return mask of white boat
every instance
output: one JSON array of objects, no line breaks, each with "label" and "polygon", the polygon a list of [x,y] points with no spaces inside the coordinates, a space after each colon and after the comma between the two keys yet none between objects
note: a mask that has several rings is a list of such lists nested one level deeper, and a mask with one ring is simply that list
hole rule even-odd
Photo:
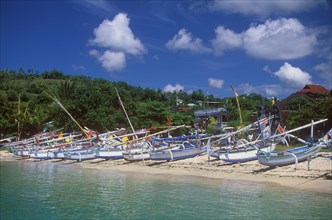
[{"label": "white boat", "polygon": [[295,135],[291,135],[289,136],[295,138],[298,140],[306,144],[306,145],[279,152],[263,152],[259,151],[257,155],[258,155],[258,162],[263,165],[268,166],[284,166],[293,164],[297,165],[297,163],[304,161],[312,157],[316,154],[324,147],[331,146],[332,134],[332,127],[328,133],[321,139],[316,143],[312,144],[294,136]]},{"label": "white boat", "polygon": [[150,160],[164,160],[169,161],[185,159],[190,158],[206,153],[207,149],[207,145],[200,145],[202,144],[197,142],[195,143],[188,141],[184,141],[183,143],[179,144],[178,143],[176,147],[166,150],[152,151],[148,154],[150,154]]},{"label": "white boat", "polygon": [[65,153],[64,154],[66,160],[74,160],[79,161],[95,159],[95,153],[96,153],[94,148],[89,148],[87,149],[82,149],[75,151],[69,151]]},{"label": "white boat", "polygon": [[270,143],[270,144],[264,147],[252,146],[247,146],[240,148],[231,148],[233,149],[226,150],[219,152],[218,156],[220,160],[227,162],[235,163],[238,162],[245,162],[255,160],[257,159],[257,151],[259,150],[262,152],[270,152],[274,150],[276,146],[276,144],[274,143]]},{"label": "white boat", "polygon": [[258,155],[257,153],[259,163],[266,166],[284,166],[298,163],[304,161],[313,156],[320,151],[325,144],[324,143],[320,143],[312,146],[308,146],[308,145],[295,148],[292,149],[279,152],[265,152],[259,151]]},{"label": "white boat", "polygon": [[18,156],[20,156],[24,158],[29,158],[32,151],[34,151],[34,147],[32,146],[27,146],[23,148],[21,148],[13,149],[13,153]]},{"label": "white boat", "polygon": [[123,154],[125,151],[126,150],[122,148],[118,148],[104,147],[106,148],[101,148],[97,150],[96,149],[95,156],[96,158],[100,158],[108,160],[109,159],[115,160],[118,159],[123,159]]},{"label": "white boat", "polygon": [[150,142],[146,141],[144,142],[138,143],[136,147],[131,149],[127,149],[124,153],[123,151],[123,158],[128,161],[137,161],[148,160],[150,159],[150,155],[149,153],[152,149],[153,148]]},{"label": "white boat", "polygon": [[47,160],[45,159],[50,159],[54,158],[54,155],[53,150],[45,149],[41,149],[43,150],[38,150],[30,153],[30,158],[36,159]]}]

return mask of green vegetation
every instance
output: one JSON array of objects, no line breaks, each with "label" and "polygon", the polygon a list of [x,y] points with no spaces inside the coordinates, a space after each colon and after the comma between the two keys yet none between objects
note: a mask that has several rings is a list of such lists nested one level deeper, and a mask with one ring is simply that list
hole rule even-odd
[{"label": "green vegetation", "polygon": [[[68,116],[46,93],[55,94],[66,108],[81,125],[99,131],[113,130],[122,127],[130,129],[114,88],[118,90],[134,128],[149,128],[150,126],[163,127],[168,125],[167,117],[170,117],[172,125],[192,125],[194,120],[193,111],[199,108],[212,107],[224,107],[228,110],[229,125],[237,127],[239,123],[239,117],[235,97],[219,99],[209,95],[207,98],[201,90],[195,91],[190,94],[182,91],[176,93],[165,93],[160,90],[156,90],[131,86],[124,82],[112,82],[99,78],[95,79],[80,75],[66,75],[58,70],[40,72],[30,69],[26,71],[21,68],[17,71],[5,69],[0,71],[0,132],[6,137],[16,135],[26,137],[41,131],[46,123],[52,121],[55,128],[62,128],[66,131],[78,130],[77,126]],[[329,115],[332,111],[331,99],[327,96],[316,102],[309,102],[301,99],[298,103],[290,103],[290,111],[286,124],[289,129],[305,123],[309,123],[311,119],[320,119]],[[258,94],[240,95],[239,97],[244,125],[257,120],[257,106],[262,105],[267,109],[271,109],[271,100]],[[221,103],[193,107],[187,111],[179,111],[179,107],[186,107],[188,103],[195,103],[206,100]],[[183,104],[176,106],[176,98],[183,100]],[[217,122],[211,120],[212,125]]]}]

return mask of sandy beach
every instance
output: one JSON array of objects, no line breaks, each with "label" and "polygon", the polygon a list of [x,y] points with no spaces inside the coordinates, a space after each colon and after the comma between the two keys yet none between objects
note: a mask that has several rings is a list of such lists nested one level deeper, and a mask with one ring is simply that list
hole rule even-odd
[{"label": "sandy beach", "polygon": [[[130,162],[123,160],[110,160],[106,161],[102,159],[97,159],[80,162],[66,161],[60,161],[63,163],[72,163],[88,169],[95,169],[112,170],[122,172],[129,172],[166,175],[193,176],[209,178],[216,178],[234,180],[265,182],[277,184],[288,187],[293,187],[300,189],[316,192],[332,193],[332,159],[324,157],[332,153],[320,152],[311,161],[309,170],[307,161],[299,163],[295,171],[295,165],[291,165],[282,167],[274,167],[272,168],[261,165],[256,161],[241,163],[227,163],[217,160],[208,161],[207,155],[203,155],[183,160],[167,162],[148,161]],[[21,158],[5,151],[0,151],[0,161],[6,161],[21,160]],[[49,160],[41,162],[54,162],[58,160]],[[35,161],[32,159],[24,159],[27,161]]]}]

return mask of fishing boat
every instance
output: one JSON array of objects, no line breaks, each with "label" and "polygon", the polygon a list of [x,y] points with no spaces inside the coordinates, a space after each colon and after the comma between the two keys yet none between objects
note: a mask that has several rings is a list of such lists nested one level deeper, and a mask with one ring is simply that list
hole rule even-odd
[{"label": "fishing boat", "polygon": [[36,143],[34,150],[30,151],[30,155],[29,156],[30,158],[44,160],[56,158],[54,152],[56,152],[60,149],[63,149],[70,145],[70,143],[76,142],[76,138],[81,137],[81,134],[68,133],[62,134],[62,133],[58,136],[60,137],[54,138],[46,141],[40,142],[39,140],[37,145]]},{"label": "fishing boat", "polygon": [[90,148],[86,149],[74,152],[70,151],[65,153],[64,154],[66,160],[74,160],[79,161],[95,159],[95,149],[93,148]]},{"label": "fishing boat", "polygon": [[155,160],[159,161],[164,160],[169,161],[185,159],[194,157],[206,153],[207,149],[207,145],[201,145],[203,144],[199,141],[194,142],[192,141],[184,141],[184,142],[180,144],[176,144],[173,148],[166,150],[161,150],[153,151],[149,152],[150,156],[150,160]]},{"label": "fishing boat", "polygon": [[[174,137],[169,136],[164,138],[156,137],[164,133],[183,127],[183,125],[179,126],[176,126],[153,134],[147,137],[149,141],[143,140],[142,141],[137,143],[135,147],[131,147],[126,149],[126,152],[123,153],[124,157],[125,160],[132,161],[136,161],[149,160],[150,158],[150,152],[155,152],[167,150],[171,149],[178,146],[176,143],[181,143],[187,140],[187,141],[191,140],[192,141],[201,137],[204,135],[198,134],[183,135]],[[153,139],[151,136],[153,135]]]},{"label": "fishing boat", "polygon": [[14,155],[23,157],[24,158],[29,158],[32,151],[33,152],[35,150],[35,146],[31,145],[27,145],[24,147],[16,148],[12,150],[14,154]]},{"label": "fishing boat", "polygon": [[105,147],[97,149],[95,153],[95,157],[98,158],[107,159],[105,160],[113,159],[111,160],[123,159],[123,154],[125,151],[125,149],[120,146],[116,146],[114,147]]},{"label": "fishing boat", "polygon": [[40,144],[45,144],[59,136],[57,132],[60,130],[55,130],[57,131],[49,132],[43,132],[36,134],[29,138],[19,141],[12,142],[5,146],[10,148],[10,151],[14,153],[14,155],[20,156],[24,158],[29,158],[31,153],[32,153],[38,150]]},{"label": "fishing boat", "polygon": [[90,139],[81,139],[83,140],[78,140],[67,144],[66,146],[60,147],[54,150],[53,153],[53,159],[65,159],[65,154],[67,154],[69,152],[75,152],[84,151],[89,148],[91,147],[91,141],[88,140]]},{"label": "fishing boat", "polygon": [[123,154],[124,159],[128,161],[139,161],[150,160],[150,152],[153,151],[155,152],[168,149],[171,149],[172,144],[164,142],[156,144],[151,144],[156,142],[152,141],[144,141],[139,143],[138,143],[136,147],[132,148],[128,148]]},{"label": "fishing boat", "polygon": [[42,149],[44,150],[40,150],[32,152],[31,152],[29,156],[31,157],[29,158],[44,160],[48,159],[52,159],[54,156],[54,154],[52,150],[46,149]]},{"label": "fishing boat", "polygon": [[255,160],[257,159],[257,152],[258,150],[262,152],[270,152],[274,150],[277,144],[273,143],[266,143],[268,144],[260,145],[244,145],[243,147],[237,148],[225,149],[215,152],[220,160],[227,162],[233,163],[240,162],[245,162]]},{"label": "fishing boat", "polygon": [[135,150],[126,151],[122,153],[123,155],[124,160],[129,161],[141,161],[150,160],[150,153],[149,155],[150,150],[138,149],[133,149]]},{"label": "fishing boat", "polygon": [[307,145],[279,152],[266,152],[260,151],[257,153],[258,161],[261,164],[267,166],[284,166],[293,164],[298,163],[304,161],[318,153],[322,148],[326,144],[322,143],[318,143],[320,144],[314,144],[313,146]]},{"label": "fishing boat", "polygon": [[[263,118],[237,131],[224,134],[218,139],[212,142],[212,144],[216,143],[213,149],[208,149],[208,157],[214,157],[223,161],[232,163],[241,162],[245,162],[257,159],[257,151],[260,150],[265,152],[269,152],[275,150],[276,144],[268,140],[262,140],[265,138],[269,137],[271,132],[269,126],[265,126],[272,117]],[[254,143],[249,142],[254,138],[253,134],[248,135],[248,139],[243,138],[236,140],[236,135],[240,133],[248,132],[249,130],[254,131],[258,129],[262,130],[257,137]]]},{"label": "fishing boat", "polygon": [[291,136],[304,143],[306,143],[306,145],[278,152],[264,152],[260,151],[257,153],[258,161],[261,164],[267,166],[285,166],[293,164],[297,165],[298,163],[309,159],[317,154],[322,148],[327,146],[330,145],[331,147],[332,129],[330,129],[330,130],[322,139],[315,143],[314,144],[306,142],[292,135]]},{"label": "fishing boat", "polygon": [[124,158],[123,153],[125,153],[128,145],[132,145],[131,143],[133,142],[129,141],[129,138],[132,138],[133,140],[139,136],[145,136],[148,132],[149,134],[149,130],[142,130],[128,134],[121,135],[117,136],[113,136],[107,140],[104,141],[101,147],[96,150],[95,158],[100,158],[108,160],[110,159],[115,160]]}]

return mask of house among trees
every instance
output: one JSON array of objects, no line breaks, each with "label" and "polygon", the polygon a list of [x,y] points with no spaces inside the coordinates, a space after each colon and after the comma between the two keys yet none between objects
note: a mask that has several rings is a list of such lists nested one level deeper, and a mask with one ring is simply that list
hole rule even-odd
[{"label": "house among trees", "polygon": [[296,100],[304,99],[306,101],[316,101],[321,97],[329,92],[327,89],[320,85],[310,84],[308,84],[304,86],[304,88],[295,93],[292,94],[280,102],[280,109],[282,110],[286,110],[289,103],[293,102]]},{"label": "house among trees", "polygon": [[196,124],[203,128],[206,128],[209,122],[209,118],[212,117],[214,118],[217,123],[215,126],[215,129],[218,130],[222,129],[226,124],[227,126],[227,110],[224,108],[208,108],[210,109],[206,109],[198,110],[194,111],[195,121]]}]

